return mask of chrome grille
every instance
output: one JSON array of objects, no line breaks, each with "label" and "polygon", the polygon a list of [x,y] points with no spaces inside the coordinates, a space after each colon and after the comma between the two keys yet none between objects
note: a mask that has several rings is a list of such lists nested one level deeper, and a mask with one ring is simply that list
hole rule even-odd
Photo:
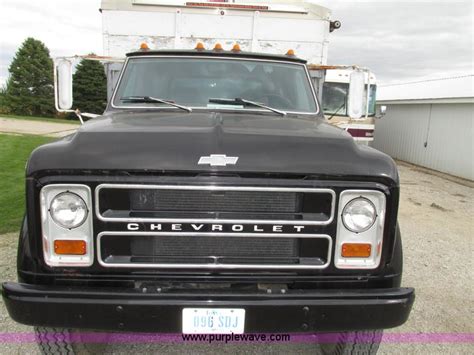
[{"label": "chrome grille", "polygon": [[319,269],[327,267],[330,261],[332,240],[328,235],[282,235],[278,238],[255,236],[246,236],[238,237],[229,235],[211,236],[205,234],[192,236],[163,233],[133,233],[103,232],[98,237],[99,262],[106,268],[131,268],[198,269],[202,268],[213,269]]},{"label": "chrome grille", "polygon": [[318,230],[318,226],[327,226],[334,220],[335,192],[329,189],[298,187],[218,186],[200,185],[144,185],[105,184],[97,187],[95,192],[96,216],[108,226],[116,228],[124,224],[113,225],[113,222],[125,222],[133,228],[126,231],[116,229],[99,231],[98,240],[99,263],[107,268],[224,269],[321,269],[328,266],[331,258],[332,238],[325,234],[301,234],[301,228],[307,228],[307,233]]},{"label": "chrome grille", "polygon": [[115,185],[110,184],[99,186],[96,190],[96,212],[99,218],[104,221],[146,221],[203,223],[243,223],[292,224],[296,221],[303,225],[325,225],[330,224],[334,216],[335,194],[333,190],[325,189],[301,188],[238,187],[214,186],[125,185]]}]

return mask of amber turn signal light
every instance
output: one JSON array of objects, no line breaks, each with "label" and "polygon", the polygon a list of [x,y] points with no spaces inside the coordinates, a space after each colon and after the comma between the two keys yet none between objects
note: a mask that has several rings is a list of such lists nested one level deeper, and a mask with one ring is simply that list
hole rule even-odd
[{"label": "amber turn signal light", "polygon": [[86,255],[87,250],[86,246],[86,242],[81,240],[56,240],[54,243],[54,249],[56,254],[61,255]]},{"label": "amber turn signal light", "polygon": [[371,244],[362,244],[346,243],[348,244],[343,244],[342,249],[342,254],[341,252],[342,257],[347,258],[369,258],[371,254],[372,248]]}]

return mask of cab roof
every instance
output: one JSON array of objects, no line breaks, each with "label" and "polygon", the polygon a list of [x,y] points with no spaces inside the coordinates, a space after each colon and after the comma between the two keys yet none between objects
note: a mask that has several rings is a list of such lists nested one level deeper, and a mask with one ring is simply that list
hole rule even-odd
[{"label": "cab roof", "polygon": [[294,56],[286,55],[278,55],[263,53],[259,53],[239,51],[211,50],[141,50],[133,52],[127,54],[127,57],[162,56],[188,56],[222,57],[233,58],[267,60],[287,62],[292,62],[306,64],[306,60]]}]

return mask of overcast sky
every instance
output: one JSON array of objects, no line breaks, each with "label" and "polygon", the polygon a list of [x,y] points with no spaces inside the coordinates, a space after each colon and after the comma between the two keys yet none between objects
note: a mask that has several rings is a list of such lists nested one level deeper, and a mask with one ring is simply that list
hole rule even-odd
[{"label": "overcast sky", "polygon": [[[357,64],[369,67],[375,72],[382,83],[386,83],[469,74],[473,73],[473,49],[474,45],[473,26],[473,2],[469,0],[423,0],[401,1],[375,0],[366,1],[314,0],[315,2],[333,9],[333,18],[342,21],[342,28],[332,33],[329,55],[329,62],[335,64]],[[4,83],[8,75],[8,68],[18,47],[25,38],[32,37],[42,40],[49,48],[52,56],[92,53],[102,54],[100,0],[0,0],[0,86]]]}]

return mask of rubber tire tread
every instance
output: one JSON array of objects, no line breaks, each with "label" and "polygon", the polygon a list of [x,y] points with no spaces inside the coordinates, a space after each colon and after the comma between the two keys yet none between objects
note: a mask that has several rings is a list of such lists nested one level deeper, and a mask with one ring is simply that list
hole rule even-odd
[{"label": "rubber tire tread", "polygon": [[375,330],[371,331],[363,331],[340,333],[340,334],[337,344],[319,344],[320,352],[325,355],[373,355],[377,354],[383,335],[383,330]]}]

